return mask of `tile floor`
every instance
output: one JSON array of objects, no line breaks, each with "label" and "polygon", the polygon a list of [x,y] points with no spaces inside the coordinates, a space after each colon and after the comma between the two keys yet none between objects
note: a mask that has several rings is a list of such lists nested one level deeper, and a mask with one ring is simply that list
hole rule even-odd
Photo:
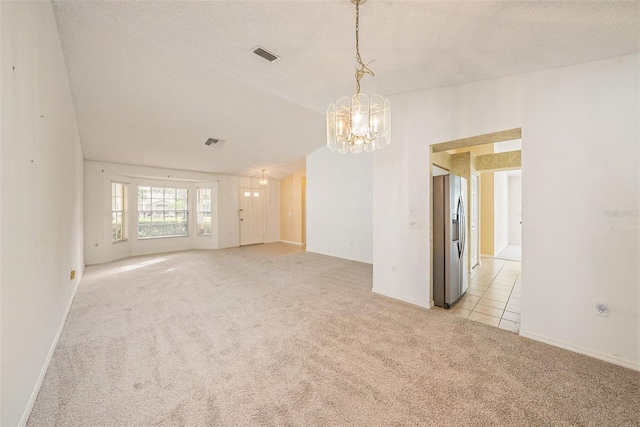
[{"label": "tile floor", "polygon": [[487,257],[482,257],[482,263],[471,271],[467,292],[454,305],[451,309],[447,310],[438,307],[434,308],[465,318],[518,333],[520,328],[521,296],[520,262],[498,259]]}]

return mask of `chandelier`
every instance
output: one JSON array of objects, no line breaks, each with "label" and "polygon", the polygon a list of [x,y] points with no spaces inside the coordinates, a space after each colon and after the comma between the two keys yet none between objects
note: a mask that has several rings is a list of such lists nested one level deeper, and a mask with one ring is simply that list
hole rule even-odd
[{"label": "chandelier", "polygon": [[266,185],[268,184],[268,180],[269,179],[265,178],[265,169],[262,169],[262,178],[259,179],[259,185],[267,186]]},{"label": "chandelier", "polygon": [[379,95],[368,96],[360,92],[360,81],[364,74],[375,75],[362,61],[359,50],[359,5],[364,4],[367,0],[349,0],[356,5],[356,29],[355,33],[356,51],[356,59],[358,66],[355,73],[356,83],[356,94],[352,97],[342,97],[334,104],[329,105],[327,112],[327,146],[331,151],[358,153],[364,151],[369,152],[386,147],[391,142],[390,119],[390,102]]}]

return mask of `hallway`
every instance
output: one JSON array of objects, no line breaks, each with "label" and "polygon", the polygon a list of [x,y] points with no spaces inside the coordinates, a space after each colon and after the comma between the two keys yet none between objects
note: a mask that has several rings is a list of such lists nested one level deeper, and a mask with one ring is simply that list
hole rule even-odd
[{"label": "hallway", "polygon": [[465,318],[518,333],[520,328],[521,298],[521,278],[520,274],[521,262],[498,259],[488,257],[482,257],[482,264],[475,267],[471,272],[469,286],[466,293],[448,310],[438,307],[433,309],[441,310]]}]

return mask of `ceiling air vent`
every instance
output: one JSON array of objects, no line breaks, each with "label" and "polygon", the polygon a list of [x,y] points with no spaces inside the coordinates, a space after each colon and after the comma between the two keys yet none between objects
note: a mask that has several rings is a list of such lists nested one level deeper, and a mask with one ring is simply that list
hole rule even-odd
[{"label": "ceiling air vent", "polygon": [[209,146],[222,146],[225,142],[226,141],[213,138],[208,138],[204,143],[204,145]]},{"label": "ceiling air vent", "polygon": [[269,61],[269,62],[273,62],[280,58],[276,55],[266,50],[259,46],[253,50],[253,53]]}]

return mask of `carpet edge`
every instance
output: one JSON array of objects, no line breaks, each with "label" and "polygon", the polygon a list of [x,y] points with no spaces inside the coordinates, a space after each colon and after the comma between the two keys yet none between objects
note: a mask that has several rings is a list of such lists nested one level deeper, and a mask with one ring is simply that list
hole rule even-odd
[{"label": "carpet edge", "polygon": [[385,297],[390,298],[397,300],[417,306],[422,308],[429,309],[433,308],[433,300],[429,303],[425,303],[421,301],[417,301],[410,298],[407,298],[396,295],[390,293],[384,292],[375,288],[372,288],[372,292]]},{"label": "carpet edge", "polygon": [[570,351],[594,358],[600,360],[640,372],[640,362],[625,359],[617,356],[596,351],[588,349],[569,343],[551,338],[532,332],[521,329],[519,335],[525,338],[544,343]]},{"label": "carpet edge", "polygon": [[37,381],[34,387],[29,400],[18,425],[20,427],[25,427],[35,404],[36,400],[54,354],[56,348],[63,331],[80,283],[84,272],[84,267],[76,282],[65,311],[53,340],[48,354],[43,365]]}]

